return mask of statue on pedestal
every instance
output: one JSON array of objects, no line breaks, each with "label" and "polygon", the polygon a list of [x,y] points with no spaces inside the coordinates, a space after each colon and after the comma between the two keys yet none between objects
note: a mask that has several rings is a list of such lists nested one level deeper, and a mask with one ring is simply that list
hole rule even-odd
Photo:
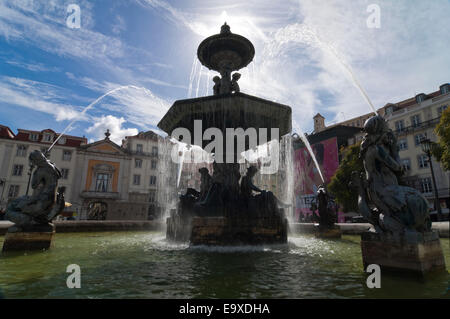
[{"label": "statue on pedestal", "polygon": [[36,150],[31,153],[29,157],[30,163],[36,167],[31,180],[31,186],[34,193],[30,196],[26,195],[13,200],[8,206],[6,211],[5,218],[15,223],[7,232],[33,231],[38,229],[44,231],[48,230],[52,231],[52,226],[49,224],[53,218],[62,212],[65,206],[64,195],[64,188],[62,187],[57,190],[58,179],[61,177],[61,173],[55,165],[47,159],[43,153]]},{"label": "statue on pedestal", "polygon": [[403,232],[407,229],[422,232],[431,230],[431,222],[429,214],[428,202],[419,191],[413,188],[399,185],[397,176],[403,171],[399,159],[396,138],[383,118],[379,116],[374,116],[366,121],[364,127],[365,135],[361,147],[360,156],[363,160],[365,171],[365,177],[354,176],[354,180],[359,192],[359,199],[358,203],[359,209],[363,216],[372,223],[378,232],[387,232],[396,233]]},{"label": "statue on pedestal", "polygon": [[361,234],[361,247],[364,267],[373,264],[379,265],[382,270],[408,272],[412,272],[422,276],[433,271],[445,271],[445,261],[440,244],[439,234],[431,229],[428,202],[417,189],[399,185],[398,177],[402,172],[402,166],[399,160],[396,138],[383,118],[379,116],[374,116],[367,120],[364,125],[365,136],[361,145],[360,154],[364,164],[365,174],[359,177],[358,173],[353,173],[353,183],[358,187],[358,205],[360,213],[373,225],[372,229]]},{"label": "statue on pedestal", "polygon": [[329,195],[324,185],[320,185],[317,191],[317,195],[316,199],[317,203],[317,207],[319,214],[319,225],[324,228],[329,228],[334,227],[335,221],[336,223],[335,205],[333,201]]},{"label": "statue on pedestal", "polygon": [[241,74],[237,72],[233,73],[232,77],[230,72],[226,70],[222,72],[221,73],[222,77],[217,76],[213,77],[213,82],[215,83],[213,87],[213,94],[217,96],[218,95],[220,95],[240,92],[240,88],[238,82],[241,76]]}]

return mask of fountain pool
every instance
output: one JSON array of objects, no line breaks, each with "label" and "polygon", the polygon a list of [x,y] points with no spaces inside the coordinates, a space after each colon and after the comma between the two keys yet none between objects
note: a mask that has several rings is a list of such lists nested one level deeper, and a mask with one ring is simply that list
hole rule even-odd
[{"label": "fountain pool", "polygon": [[[165,232],[104,232],[100,233],[57,233],[53,249],[44,252],[14,253],[0,256],[0,290],[4,298],[295,298],[450,298],[450,274],[437,275],[423,282],[409,278],[393,277],[382,274],[381,289],[368,289],[365,284],[367,276],[362,270],[360,236],[344,235],[341,240],[322,240],[306,235],[290,235],[288,244],[269,246],[223,247],[193,247],[169,244],[165,239]],[[81,289],[66,288],[66,267],[70,264],[78,264],[81,268]],[[450,239],[441,239],[448,271],[450,271]],[[0,237],[1,246],[4,238]]]}]

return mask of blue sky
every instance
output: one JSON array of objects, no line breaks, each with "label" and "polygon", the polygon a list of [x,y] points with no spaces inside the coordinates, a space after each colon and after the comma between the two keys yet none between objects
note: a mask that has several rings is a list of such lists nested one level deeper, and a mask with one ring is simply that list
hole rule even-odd
[{"label": "blue sky", "polygon": [[[287,104],[293,108],[293,119],[307,132],[312,131],[312,117],[319,111],[330,123],[366,113],[370,109],[351,80],[349,73],[340,63],[336,56],[351,68],[377,108],[412,96],[437,90],[440,85],[449,81],[450,44],[448,40],[450,0],[421,1],[407,0],[379,1],[375,0],[339,1],[330,0],[268,1],[257,0],[237,1],[87,0],[0,0],[0,123],[14,129],[20,128],[41,130],[48,127],[61,132],[73,119],[78,119],[69,134],[84,135],[93,140],[101,138],[107,127],[111,130],[113,140],[119,142],[123,137],[143,130],[156,129],[156,124],[175,100],[211,94],[213,73],[200,66],[196,59],[197,45],[207,36],[217,33],[225,20],[231,25],[231,31],[246,36],[256,47],[255,61],[241,72],[240,88],[243,92]],[[81,10],[81,29],[71,29],[66,26],[68,4],[78,4]],[[367,8],[371,3],[380,6],[381,27],[377,29],[368,28],[366,22],[369,15]],[[84,114],[82,109],[108,91],[127,84],[132,86],[115,92]]]}]

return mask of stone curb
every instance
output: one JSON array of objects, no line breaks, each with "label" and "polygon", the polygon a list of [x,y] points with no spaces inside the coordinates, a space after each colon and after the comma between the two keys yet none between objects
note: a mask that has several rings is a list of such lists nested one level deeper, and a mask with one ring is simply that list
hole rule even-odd
[{"label": "stone curb", "polygon": [[[165,227],[165,223],[158,221],[132,221],[62,221],[54,222],[57,233],[82,232],[118,231],[136,231],[143,230],[152,231],[161,229]],[[338,225],[343,233],[346,234],[358,235],[366,231],[370,228],[370,224],[364,223],[341,223],[336,225]],[[314,233],[314,224],[310,223],[292,223],[288,225],[290,233],[298,234],[303,233]],[[449,222],[434,222],[432,228],[438,231],[441,238],[449,238]],[[4,235],[9,227],[13,225],[11,222],[5,221],[0,221],[0,235]]]}]

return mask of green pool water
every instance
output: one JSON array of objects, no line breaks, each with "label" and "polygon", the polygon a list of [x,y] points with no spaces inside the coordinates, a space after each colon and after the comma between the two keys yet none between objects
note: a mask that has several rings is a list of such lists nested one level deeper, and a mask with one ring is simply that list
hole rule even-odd
[{"label": "green pool water", "polygon": [[[408,277],[404,278],[394,277],[382,273],[380,289],[369,289],[366,285],[367,274],[363,272],[359,236],[345,236],[340,240],[322,240],[307,236],[290,237],[287,245],[262,247],[210,248],[203,247],[193,248],[186,245],[174,245],[166,242],[163,233],[153,232],[111,232],[107,233],[77,233],[56,235],[53,247],[50,251],[0,255],[0,291],[5,298],[443,298],[450,298],[450,274],[437,275],[424,281]],[[66,267],[74,263],[81,267],[81,289],[69,289],[66,285],[67,276]],[[450,271],[450,243],[448,239],[441,239],[448,271]],[[1,246],[5,237],[0,237]]]}]

